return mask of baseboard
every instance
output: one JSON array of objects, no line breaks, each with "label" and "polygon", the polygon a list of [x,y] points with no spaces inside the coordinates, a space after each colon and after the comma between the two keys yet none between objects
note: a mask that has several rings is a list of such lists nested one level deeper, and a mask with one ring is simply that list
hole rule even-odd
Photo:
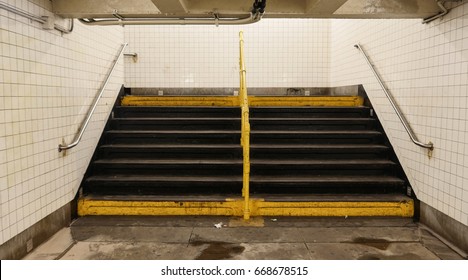
[{"label": "baseboard", "polygon": [[426,204],[420,201],[420,222],[428,227],[447,241],[455,246],[464,253],[465,258],[468,254],[468,227],[445,214]]},{"label": "baseboard", "polygon": [[69,203],[44,218],[27,229],[17,235],[0,246],[0,259],[4,260],[11,259],[16,260],[21,259],[35,248],[48,239],[61,229],[70,225],[71,219],[71,203]]},{"label": "baseboard", "polygon": [[[334,87],[330,88],[320,87],[307,87],[281,88],[283,87],[248,88],[248,94],[251,96],[327,96],[341,96],[358,95],[359,90],[357,85],[351,85],[353,86]],[[233,96],[234,94],[239,92],[239,88],[231,88],[225,87],[227,88],[134,88],[128,89],[127,93],[131,93],[133,95],[143,95],[158,96],[162,95],[177,96]]]}]

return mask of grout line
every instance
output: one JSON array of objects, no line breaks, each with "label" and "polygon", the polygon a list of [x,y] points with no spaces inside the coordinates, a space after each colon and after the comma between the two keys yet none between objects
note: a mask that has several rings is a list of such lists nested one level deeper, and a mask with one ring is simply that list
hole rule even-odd
[{"label": "grout line", "polygon": [[313,260],[312,255],[312,254],[309,247],[308,248],[307,242],[304,242],[304,244],[308,252],[310,260]]},{"label": "grout line", "polygon": [[186,247],[190,247],[188,246],[190,245],[193,234],[195,227],[192,227],[192,230],[189,237],[188,242]]},{"label": "grout line", "polygon": [[77,244],[77,241],[73,240],[72,244],[71,244],[61,253],[56,257],[55,256],[54,260],[59,260],[69,252],[72,248],[73,247]]}]

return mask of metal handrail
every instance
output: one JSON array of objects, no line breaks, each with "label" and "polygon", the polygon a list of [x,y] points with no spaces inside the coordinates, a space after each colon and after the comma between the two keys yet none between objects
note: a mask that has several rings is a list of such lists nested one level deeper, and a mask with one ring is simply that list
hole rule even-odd
[{"label": "metal handrail", "polygon": [[240,88],[239,93],[241,112],[241,145],[243,149],[243,183],[242,194],[244,198],[244,219],[247,220],[250,218],[250,200],[249,196],[250,166],[250,134],[249,111],[248,97],[246,83],[246,72],[244,58],[244,46],[243,33],[241,30],[239,34],[240,60],[239,58],[240,71],[239,69],[240,79]]},{"label": "metal handrail", "polygon": [[76,146],[80,141],[84,133],[97,106],[112,75],[118,62],[122,56],[124,51],[128,44],[127,43],[122,44],[118,54],[112,66],[110,71],[107,76],[99,92],[99,93],[95,99],[93,104],[81,126],[72,143],[68,144],[59,144],[58,149],[59,152],[70,149]]},{"label": "metal handrail", "polygon": [[411,128],[410,124],[407,121],[404,115],[396,103],[396,102],[392,95],[388,91],[384,85],[379,75],[376,71],[374,67],[371,63],[366,53],[363,49],[359,43],[353,46],[358,49],[362,54],[366,61],[379,83],[385,94],[389,100],[398,117],[402,123],[413,143],[421,147],[428,149],[432,151],[434,147],[432,142],[427,143],[420,142],[415,134]]}]

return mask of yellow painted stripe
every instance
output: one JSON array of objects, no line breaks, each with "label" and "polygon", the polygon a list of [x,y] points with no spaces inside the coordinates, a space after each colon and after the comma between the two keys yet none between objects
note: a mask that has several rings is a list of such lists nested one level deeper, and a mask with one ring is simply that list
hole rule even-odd
[{"label": "yellow painted stripe", "polygon": [[387,216],[410,217],[414,216],[414,203],[411,199],[407,201],[399,202],[276,202],[254,201],[255,207],[255,214],[261,216],[339,216],[343,217],[348,216]]},{"label": "yellow painted stripe", "polygon": [[174,201],[116,201],[102,200],[80,199],[78,203],[78,216],[99,215],[137,215],[158,216],[162,215],[167,216],[176,215],[180,216],[189,215],[194,215],[229,216],[239,216],[243,215],[243,202],[240,200],[213,202],[200,202],[186,201],[182,202]]},{"label": "yellow painted stripe", "polygon": [[[243,216],[243,199],[228,199],[225,201],[208,201],[204,202],[196,201],[120,201],[96,200],[83,198],[78,201],[78,213],[80,216],[97,215],[150,215],[157,216],[162,215],[166,216],[175,215],[193,215],[232,216]],[[250,200],[250,206],[251,216],[360,216],[385,216],[412,217],[414,213],[414,202],[410,200],[398,202],[289,202],[267,202],[260,199]]]},{"label": "yellow painted stripe", "polygon": [[210,97],[200,96],[198,97],[192,96],[130,96],[125,96],[122,100],[122,105],[125,106],[225,106],[229,107],[240,106],[239,98],[235,96],[214,96]]},{"label": "yellow painted stripe", "polygon": [[[237,96],[214,96],[210,97],[198,96],[126,96],[122,100],[122,105],[125,106],[220,106],[235,107],[240,106],[239,99]],[[277,97],[267,96],[249,96],[249,106],[255,107],[264,106],[337,106],[335,107],[345,106],[350,107],[363,105],[363,98],[358,96],[323,96],[295,97],[281,96]]]},{"label": "yellow painted stripe", "polygon": [[249,96],[249,106],[253,107],[266,106],[337,106],[335,107],[344,106],[363,106],[363,98],[359,96],[321,96],[299,97],[283,97],[261,96]]}]

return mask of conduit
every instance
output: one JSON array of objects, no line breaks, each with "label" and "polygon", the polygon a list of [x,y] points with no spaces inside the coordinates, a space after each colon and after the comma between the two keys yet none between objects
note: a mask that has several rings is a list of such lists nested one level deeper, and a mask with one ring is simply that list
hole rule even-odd
[{"label": "conduit", "polygon": [[[40,17],[17,8],[0,2],[0,8],[13,13],[24,17],[31,20],[39,23],[44,24],[47,22],[47,17]],[[56,24],[54,24],[54,29],[60,31],[60,32],[68,34],[72,32],[74,27],[74,23],[73,19],[70,19],[70,21],[68,29]]]},{"label": "conduit", "polygon": [[254,23],[260,21],[264,14],[266,6],[266,0],[255,0],[249,16],[242,18],[220,18],[216,12],[213,18],[126,18],[118,13],[116,10],[112,13],[115,19],[103,19],[85,18],[79,19],[83,24],[90,25],[98,25],[103,26],[118,25],[122,26],[129,25],[217,25],[215,26],[224,25],[241,25]]},{"label": "conduit", "polygon": [[437,4],[441,10],[441,12],[431,17],[427,18],[422,21],[423,24],[426,24],[444,16],[447,14],[448,14],[449,10],[444,6],[445,2],[460,2],[464,0],[436,0]]},{"label": "conduit", "polygon": [[103,26],[118,25],[122,26],[129,25],[236,25],[249,24],[254,23],[260,21],[263,15],[262,13],[258,13],[254,14],[251,13],[248,17],[244,18],[226,19],[216,17],[207,19],[204,18],[200,19],[194,19],[196,18],[188,19],[187,18],[181,19],[145,18],[136,18],[102,19],[78,19],[83,23],[87,25],[96,26],[96,25]]}]

